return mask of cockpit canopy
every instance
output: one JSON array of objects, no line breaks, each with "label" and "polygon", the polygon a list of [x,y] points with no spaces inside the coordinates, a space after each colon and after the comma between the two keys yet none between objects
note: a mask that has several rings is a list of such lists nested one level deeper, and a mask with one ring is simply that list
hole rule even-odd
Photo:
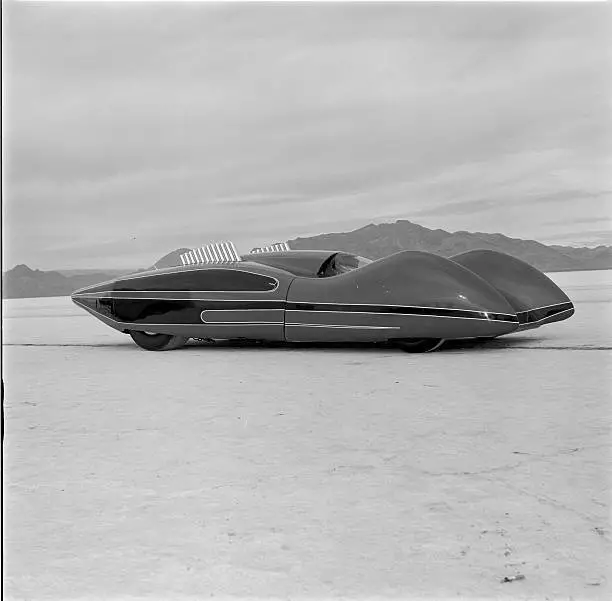
[{"label": "cockpit canopy", "polygon": [[250,262],[265,265],[286,271],[296,276],[316,278],[328,278],[352,271],[373,262],[366,258],[346,252],[322,250],[291,250],[286,242],[255,248],[248,254],[240,255],[233,242],[224,242],[210,243],[202,247],[191,249],[183,248],[172,252],[161,259],[154,265],[153,269],[210,264],[224,264]]},{"label": "cockpit canopy", "polygon": [[268,253],[255,253],[243,256],[243,260],[257,263],[284,270],[294,275],[303,277],[320,278],[331,277],[354,270],[371,262],[369,259],[348,253],[342,252],[311,250],[280,252]]},{"label": "cockpit canopy", "polygon": [[364,257],[343,252],[337,252],[330,256],[323,264],[317,274],[318,277],[331,277],[352,271],[372,262],[371,260]]}]

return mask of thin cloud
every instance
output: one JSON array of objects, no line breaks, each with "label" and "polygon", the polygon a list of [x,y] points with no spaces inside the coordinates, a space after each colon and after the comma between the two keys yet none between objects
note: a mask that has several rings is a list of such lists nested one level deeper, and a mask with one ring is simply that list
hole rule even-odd
[{"label": "thin cloud", "polygon": [[550,235],[545,237],[545,241],[558,244],[562,242],[572,246],[579,244],[591,246],[604,245],[612,245],[612,229],[604,229],[602,230],[574,230],[570,232]]},{"label": "thin cloud", "polygon": [[414,212],[413,215],[416,217],[433,216],[450,215],[469,215],[480,212],[490,210],[495,208],[495,202],[489,199],[477,199],[473,200],[453,203],[449,203],[430,209],[426,209]]},{"label": "thin cloud", "polygon": [[[612,226],[612,206],[609,211],[609,215],[605,216],[597,216],[578,219],[571,220],[573,224],[579,224],[583,225],[606,222]],[[562,219],[550,221],[544,225],[555,225],[566,224],[568,220]],[[565,233],[567,234],[562,234],[563,236],[572,235]]]},{"label": "thin cloud", "polygon": [[220,237],[236,238],[245,243],[347,229],[381,219],[418,218],[425,226],[449,229],[478,229],[534,238],[547,234],[552,207],[568,216],[557,234],[572,231],[586,200],[593,215],[606,213],[612,172],[608,139],[612,133],[607,75],[610,70],[608,8],[599,6],[393,4],[249,4],[9,3],[6,8],[6,121],[5,214],[7,263],[72,267],[132,265],[134,253],[158,253]]}]

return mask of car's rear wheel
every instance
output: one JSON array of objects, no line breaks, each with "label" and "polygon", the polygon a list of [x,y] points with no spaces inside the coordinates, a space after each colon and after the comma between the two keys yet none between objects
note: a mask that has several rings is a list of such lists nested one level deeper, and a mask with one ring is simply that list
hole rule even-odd
[{"label": "car's rear wheel", "polygon": [[435,351],[441,347],[444,342],[444,339],[435,339],[411,339],[398,341],[397,344],[403,351],[410,353],[423,353]]},{"label": "car's rear wheel", "polygon": [[182,347],[190,339],[187,337],[164,334],[158,334],[139,331],[130,331],[129,334],[137,345],[146,350],[155,351],[162,351],[173,350]]}]

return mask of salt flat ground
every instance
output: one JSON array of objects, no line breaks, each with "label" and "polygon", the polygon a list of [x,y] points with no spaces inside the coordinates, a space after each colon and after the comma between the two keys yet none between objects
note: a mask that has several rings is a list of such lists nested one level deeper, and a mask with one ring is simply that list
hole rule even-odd
[{"label": "salt flat ground", "polygon": [[[146,353],[63,298],[4,301],[4,367],[6,428],[4,446],[4,593],[14,599],[259,597],[264,598],[472,598],[553,599],[610,598],[610,450],[612,315],[612,271],[552,274],[577,305],[572,319],[475,348],[462,347],[421,356],[377,348],[269,348],[195,345],[167,353]],[[514,574],[525,579],[501,582]]]}]

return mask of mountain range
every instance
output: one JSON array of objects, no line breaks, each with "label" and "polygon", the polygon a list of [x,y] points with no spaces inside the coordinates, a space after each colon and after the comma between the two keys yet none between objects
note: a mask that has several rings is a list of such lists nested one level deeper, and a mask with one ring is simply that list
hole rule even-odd
[{"label": "mountain range", "polygon": [[[439,229],[433,230],[405,220],[400,220],[393,223],[371,224],[350,232],[321,234],[313,237],[297,238],[288,241],[291,249],[318,249],[341,250],[374,259],[381,258],[402,250],[415,250],[431,252],[446,257],[474,249],[487,249],[499,251],[517,257],[544,272],[612,269],[612,246],[604,246],[579,248],[555,245],[545,245],[535,241],[512,238],[499,234],[461,231],[449,232]],[[93,271],[84,270],[50,271],[34,270],[25,265],[19,265],[3,274],[2,282],[2,298],[16,298],[62,296],[70,295],[76,289],[114,278],[126,272],[117,270]],[[186,249],[182,248],[165,256],[175,256]]]},{"label": "mountain range", "polygon": [[112,279],[126,272],[117,270],[110,270],[106,272],[79,270],[73,275],[67,275],[59,271],[49,271],[33,270],[26,265],[20,264],[2,275],[2,298],[21,298],[67,296],[77,289]]},{"label": "mountain range", "polygon": [[402,250],[416,250],[429,252],[448,257],[470,250],[479,249],[487,249],[499,251],[516,257],[545,272],[604,269],[612,269],[612,246],[585,247],[581,248],[554,245],[550,246],[531,240],[512,238],[497,233],[493,234],[477,232],[471,233],[466,231],[450,232],[440,229],[433,230],[405,220],[400,220],[395,222],[376,225],[372,224],[350,232],[324,234],[312,237],[289,240],[291,249],[337,249],[375,259],[381,258]]}]

